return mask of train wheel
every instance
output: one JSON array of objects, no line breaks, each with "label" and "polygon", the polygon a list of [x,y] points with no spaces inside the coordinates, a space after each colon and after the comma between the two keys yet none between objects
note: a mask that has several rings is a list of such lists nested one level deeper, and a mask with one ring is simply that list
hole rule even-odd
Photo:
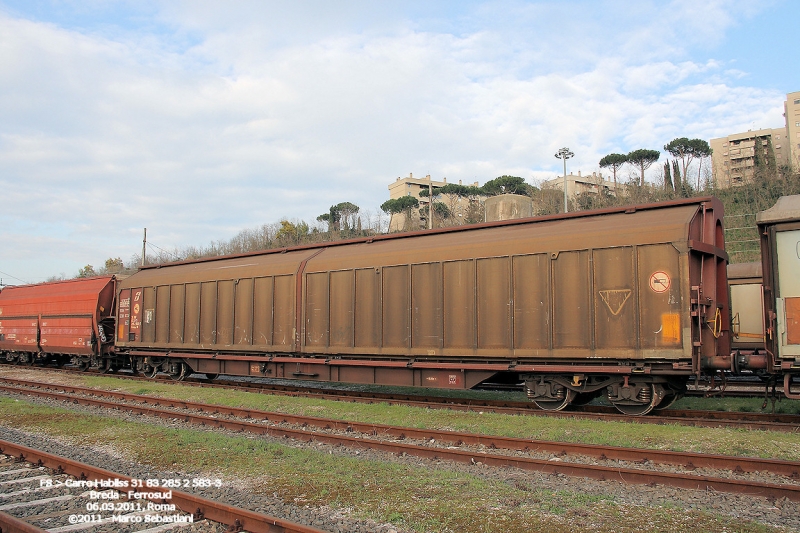
[{"label": "train wheel", "polygon": [[172,379],[176,381],[183,381],[187,376],[189,374],[188,369],[188,365],[182,362],[180,363],[170,364],[170,370],[169,374]]},{"label": "train wheel", "polygon": [[575,391],[568,389],[564,389],[564,397],[559,399],[544,399],[532,400],[540,409],[548,411],[558,411],[562,410],[571,404],[576,395]]},{"label": "train wheel", "polygon": [[619,400],[611,402],[617,410],[626,415],[633,416],[641,416],[649,413],[662,401],[662,395],[657,394],[656,388],[655,384],[649,384],[644,387],[636,400]]},{"label": "train wheel", "polygon": [[668,408],[672,406],[676,402],[684,396],[684,394],[670,393],[672,394],[667,394],[663,400],[653,409],[657,410],[663,410]]},{"label": "train wheel", "polygon": [[206,378],[209,380],[215,380],[218,376],[220,374],[212,373],[206,373]]},{"label": "train wheel", "polygon": [[157,366],[155,367],[147,365],[143,367],[142,372],[144,376],[150,379],[154,379],[157,375],[159,373],[159,369]]}]

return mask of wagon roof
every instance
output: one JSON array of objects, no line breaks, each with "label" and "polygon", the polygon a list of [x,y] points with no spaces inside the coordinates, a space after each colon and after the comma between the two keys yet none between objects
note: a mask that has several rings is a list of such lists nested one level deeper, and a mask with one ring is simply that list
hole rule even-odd
[{"label": "wagon roof", "polygon": [[757,214],[757,224],[764,224],[774,222],[788,222],[800,220],[800,195],[793,195],[789,196],[781,196],[773,207],[761,212]]},{"label": "wagon roof", "polygon": [[537,224],[550,221],[579,219],[603,216],[618,213],[624,213],[628,214],[643,211],[669,209],[677,206],[688,205],[698,206],[704,203],[713,202],[717,204],[716,208],[721,216],[722,204],[715,197],[696,197],[692,198],[646,204],[641,204],[602,209],[582,211],[572,213],[540,216],[528,218],[450,227],[445,228],[379,235],[329,242],[315,243],[236,254],[143,266],[140,271],[169,267],[186,264],[194,264],[206,262],[223,261],[239,258],[278,254],[307,250],[315,250],[343,246],[359,243],[370,243],[389,240],[402,240],[427,235],[452,234],[456,233],[477,231],[488,228]]},{"label": "wagon roof", "polygon": [[99,277],[85,278],[31,285],[9,286],[0,291],[0,319],[9,317],[33,314],[74,313],[94,313],[97,308],[101,293],[114,280],[114,276],[103,276]]},{"label": "wagon roof", "polygon": [[116,278],[116,276],[96,276],[87,278],[78,278],[67,280],[34,284],[20,285],[12,285],[6,286],[0,294],[0,300],[8,298],[31,297],[42,295],[63,295],[100,292],[111,280]]},{"label": "wagon roof", "polygon": [[759,262],[749,262],[745,263],[741,263],[729,264],[727,267],[727,275],[729,279],[758,278],[762,278],[762,264]]}]

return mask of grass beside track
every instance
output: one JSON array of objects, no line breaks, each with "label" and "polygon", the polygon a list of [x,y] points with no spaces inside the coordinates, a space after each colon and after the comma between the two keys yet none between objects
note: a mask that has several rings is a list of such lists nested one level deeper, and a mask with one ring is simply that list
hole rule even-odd
[{"label": "grass beside track", "polygon": [[695,397],[685,397],[674,404],[671,408],[678,409],[692,409],[714,411],[724,411],[746,413],[755,413],[800,414],[800,401],[779,396],[774,402],[770,399],[765,401],[765,398],[743,398],[711,397],[707,398]]},{"label": "grass beside track", "polygon": [[658,508],[620,504],[613,497],[595,496],[566,490],[556,491],[539,489],[523,473],[513,482],[500,481],[442,467],[422,468],[396,462],[372,460],[331,454],[306,448],[294,448],[251,437],[234,436],[218,431],[181,430],[32,404],[22,400],[0,397],[0,425],[55,436],[83,446],[110,448],[127,459],[163,471],[180,468],[182,475],[219,475],[229,482],[244,483],[269,495],[276,494],[285,501],[315,507],[329,506],[359,518],[368,518],[381,523],[390,522],[406,530],[471,533],[503,531],[509,533],[597,531],[623,533],[643,531],[671,532],[680,531],[778,532],[784,530],[698,510],[686,510],[668,502]]},{"label": "grass beside track", "polygon": [[73,376],[69,380],[76,385],[206,403],[370,423],[467,432],[491,435],[577,443],[597,444],[640,448],[780,459],[796,461],[800,460],[800,434],[736,429],[689,427],[685,426],[614,422],[534,416],[525,416],[429,409],[382,403],[366,404],[246,392],[215,388],[204,388],[156,381],[144,383],[109,377],[88,376],[77,378]]}]

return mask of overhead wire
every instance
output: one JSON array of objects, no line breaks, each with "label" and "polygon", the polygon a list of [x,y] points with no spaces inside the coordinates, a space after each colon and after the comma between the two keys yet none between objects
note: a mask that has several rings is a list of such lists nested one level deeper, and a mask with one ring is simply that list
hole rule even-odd
[{"label": "overhead wire", "polygon": [[182,259],[181,258],[180,256],[172,252],[166,250],[148,241],[146,244],[149,248],[150,247],[154,248],[163,253],[173,257],[174,258],[178,260]]},{"label": "overhead wire", "polygon": [[10,274],[0,271],[0,274],[7,276],[23,283],[24,284],[30,284],[30,282],[24,280]]}]

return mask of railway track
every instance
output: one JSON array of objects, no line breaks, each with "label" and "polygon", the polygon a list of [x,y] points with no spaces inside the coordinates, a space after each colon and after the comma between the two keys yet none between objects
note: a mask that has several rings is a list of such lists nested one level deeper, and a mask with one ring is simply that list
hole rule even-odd
[{"label": "railway track", "polygon": [[27,385],[7,383],[1,387],[5,392],[41,397],[106,409],[125,410],[133,413],[182,421],[210,428],[217,428],[359,449],[369,449],[428,458],[501,467],[514,467],[548,473],[638,484],[658,484],[687,489],[747,494],[800,501],[800,463],[787,461],[564,443],[369,424],[234,408],[137,395],[47,384]]},{"label": "railway track", "polygon": [[99,526],[113,527],[117,525],[127,531],[153,532],[192,527],[192,531],[209,532],[220,530],[213,523],[224,524],[231,531],[305,533],[325,533],[319,529],[221,503],[179,490],[164,482],[175,480],[138,479],[0,439],[0,531],[27,533],[66,533]]},{"label": "railway track", "polygon": [[[693,427],[733,427],[742,429],[793,432],[800,430],[800,416],[786,414],[664,409],[643,417],[620,414],[614,407],[590,405],[557,412],[543,411],[528,401],[500,400],[484,398],[461,398],[441,396],[423,396],[407,393],[351,390],[318,386],[313,383],[308,385],[267,383],[259,380],[246,381],[240,380],[211,380],[195,377],[179,382],[191,386],[224,388],[233,390],[265,392],[285,395],[322,398],[327,400],[366,403],[378,402],[397,405],[406,405],[432,409],[446,409],[464,411],[481,411],[517,415],[527,415],[623,422],[659,424],[675,424]],[[151,382],[154,378],[147,378],[126,373],[107,374],[122,379]],[[88,372],[68,369],[47,368],[48,371],[84,375]],[[172,382],[166,375],[163,381]]]},{"label": "railway track", "polygon": [[[422,396],[404,393],[342,390],[243,381],[233,384],[229,381],[195,379],[185,382],[197,386],[215,386],[239,390],[247,390],[310,397],[318,397],[330,400],[369,403],[381,402],[390,404],[409,405],[432,409],[440,408],[464,411],[476,410],[515,415],[526,415],[625,422],[661,424],[676,424],[697,427],[739,427],[743,429],[769,430],[795,432],[800,428],[800,416],[796,415],[768,413],[752,413],[678,409],[662,409],[646,416],[630,416],[619,413],[614,407],[588,405],[561,411],[543,411],[528,401],[481,399],[472,399],[438,396]],[[146,378],[131,377],[138,380]]]}]

